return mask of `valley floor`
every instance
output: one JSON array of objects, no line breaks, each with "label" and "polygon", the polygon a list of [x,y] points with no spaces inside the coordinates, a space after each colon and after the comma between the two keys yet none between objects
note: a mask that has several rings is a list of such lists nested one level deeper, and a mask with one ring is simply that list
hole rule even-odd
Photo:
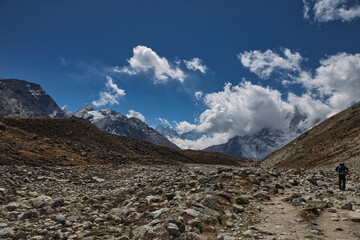
[{"label": "valley floor", "polygon": [[291,170],[256,168],[248,166],[232,167],[201,165],[161,166],[137,166],[126,165],[115,168],[93,166],[69,167],[47,166],[40,167],[18,166],[0,166],[0,239],[173,239],[360,239],[360,183],[359,174],[353,171],[348,177],[348,191],[337,191],[337,177],[334,172],[325,170],[319,171]]}]

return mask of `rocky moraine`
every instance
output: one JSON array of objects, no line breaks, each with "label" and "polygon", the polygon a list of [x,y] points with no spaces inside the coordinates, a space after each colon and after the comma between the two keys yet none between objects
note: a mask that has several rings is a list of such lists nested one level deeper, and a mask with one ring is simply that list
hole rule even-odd
[{"label": "rocky moraine", "polygon": [[[347,239],[360,239],[360,185],[359,174],[353,172],[348,181],[348,190],[344,192],[337,190],[337,179],[333,171],[318,171],[267,169],[248,166],[232,167],[201,165],[159,166],[126,166],[112,168],[93,166],[71,166],[67,167],[49,166],[38,167],[20,166],[0,166],[0,238],[7,239],[176,239],[335,239],[339,236],[343,236]],[[325,225],[320,221],[329,221]]]}]

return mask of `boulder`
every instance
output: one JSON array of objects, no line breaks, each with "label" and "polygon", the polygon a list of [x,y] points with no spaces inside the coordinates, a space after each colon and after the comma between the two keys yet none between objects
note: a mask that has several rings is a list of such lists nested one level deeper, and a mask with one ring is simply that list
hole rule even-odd
[{"label": "boulder", "polygon": [[30,200],[31,204],[36,208],[42,208],[51,204],[49,203],[52,202],[52,198],[49,196],[43,195],[38,197],[37,197]]},{"label": "boulder", "polygon": [[350,220],[354,222],[360,222],[360,209],[358,209],[354,211],[351,211],[348,213],[349,217]]}]

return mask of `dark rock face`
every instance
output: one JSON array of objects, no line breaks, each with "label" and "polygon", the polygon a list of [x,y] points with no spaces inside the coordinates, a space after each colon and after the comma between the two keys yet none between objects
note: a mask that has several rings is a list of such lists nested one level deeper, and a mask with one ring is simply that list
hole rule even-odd
[{"label": "dark rock face", "polygon": [[131,137],[138,140],[148,141],[157,145],[162,145],[170,147],[175,149],[179,149],[176,145],[172,143],[157,131],[150,127],[145,123],[138,119],[133,117],[129,118],[111,109],[101,109],[95,111],[93,107],[88,105],[73,114],[73,118],[82,119],[90,122],[102,130],[109,133],[118,135]]},{"label": "dark rock face", "polygon": [[6,116],[19,117],[31,117],[38,118],[55,117],[60,118],[66,116],[46,91],[44,91],[40,85],[21,80],[13,79],[0,79],[0,115]]}]

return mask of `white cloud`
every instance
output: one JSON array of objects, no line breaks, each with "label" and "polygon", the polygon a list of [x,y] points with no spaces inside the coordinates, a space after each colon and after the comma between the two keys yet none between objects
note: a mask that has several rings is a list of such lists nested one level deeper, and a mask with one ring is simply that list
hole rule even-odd
[{"label": "white cloud", "polygon": [[186,75],[180,68],[176,67],[171,67],[167,59],[163,57],[159,57],[152,49],[145,46],[139,46],[133,48],[133,56],[128,60],[129,66],[121,67],[115,67],[113,71],[124,73],[131,75],[135,75],[141,73],[148,73],[150,72],[154,74],[154,83],[163,83],[168,82],[169,78],[177,80],[183,82],[186,76]]},{"label": "white cloud", "polygon": [[311,92],[314,92],[318,95],[315,97],[319,97],[331,107],[333,113],[339,112],[349,106],[349,104],[359,101],[360,97],[360,54],[339,53],[329,57],[320,61],[321,66],[317,68],[313,77],[309,74],[303,73],[299,81],[303,83]]},{"label": "white cloud", "polygon": [[125,91],[121,89],[119,89],[117,85],[114,83],[112,78],[108,76],[106,76],[107,81],[106,84],[107,91],[105,92],[101,92],[99,93],[100,97],[98,100],[92,102],[93,105],[97,107],[100,107],[108,104],[112,105],[120,103],[117,101],[125,96]]},{"label": "white cloud", "polygon": [[308,0],[303,0],[304,5],[303,12],[304,18],[308,20],[310,19],[310,2],[309,4]]},{"label": "white cloud", "polygon": [[196,129],[196,125],[192,124],[189,123],[185,121],[182,121],[178,123],[176,122],[175,121],[176,126],[175,127],[177,131],[181,134],[182,133],[188,132],[193,130]]},{"label": "white cloud", "polygon": [[229,83],[225,85],[223,92],[208,94],[205,97],[205,104],[209,107],[199,116],[199,124],[197,128],[198,132],[207,132],[228,133],[229,136],[253,134],[264,128],[283,129],[289,125],[289,115],[293,114],[294,107],[281,99],[281,92],[257,85],[254,85],[249,82],[244,82],[239,85],[233,86]]},{"label": "white cloud", "polygon": [[[320,66],[311,72],[303,70],[299,63],[302,58],[294,56],[297,64],[293,64],[294,67],[288,67],[281,69],[277,69],[287,72],[291,69],[297,73],[292,76],[292,83],[300,84],[305,88],[306,92],[300,96],[293,93],[289,92],[287,96],[287,100],[283,100],[280,92],[271,88],[267,88],[244,81],[240,84],[235,86],[227,83],[222,91],[205,95],[204,99],[207,109],[201,113],[196,125],[191,124],[186,122],[182,122],[177,129],[184,132],[194,129],[200,132],[204,132],[209,133],[196,141],[177,139],[170,139],[177,145],[182,148],[201,149],[214,145],[225,143],[231,138],[237,135],[242,136],[255,134],[264,128],[279,129],[286,130],[293,115],[296,107],[302,113],[306,115],[306,119],[302,121],[298,127],[303,129],[307,129],[346,108],[352,104],[360,100],[360,54],[337,53],[336,55],[330,56],[320,61]],[[189,125],[189,129],[185,128]]]},{"label": "white cloud", "polygon": [[320,121],[325,119],[326,118],[331,116],[333,112],[331,108],[326,104],[319,100],[314,99],[313,97],[307,94],[305,94],[300,97],[292,93],[289,93],[288,98],[289,102],[293,105],[297,107],[299,111],[306,114],[306,119],[300,123],[300,124],[299,128],[303,129],[307,129],[314,126],[316,124]]},{"label": "white cloud", "polygon": [[140,113],[133,110],[129,110],[129,113],[125,116],[129,118],[133,117],[137,118],[142,121],[145,122],[146,122],[146,120],[144,116]]},{"label": "white cloud", "polygon": [[202,73],[205,74],[207,70],[207,66],[202,64],[202,60],[198,58],[193,58],[193,59],[188,61],[184,60],[183,60],[186,65],[187,68],[194,71],[198,70]]},{"label": "white cloud", "polygon": [[293,53],[287,48],[283,50],[283,57],[269,49],[263,52],[257,50],[253,51],[246,51],[237,55],[244,67],[249,68],[249,70],[259,76],[260,78],[265,79],[269,78],[271,74],[275,71],[282,71],[286,70],[289,71],[296,72],[300,71],[300,64],[303,60],[300,54],[296,52]]},{"label": "white cloud", "polygon": [[200,100],[203,96],[203,92],[201,91],[197,91],[196,93],[195,91],[195,96],[196,100]]},{"label": "white cloud", "polygon": [[[314,14],[314,20],[320,22],[324,22],[335,21],[339,20],[343,22],[349,22],[356,19],[360,17],[360,5],[358,1],[346,0],[315,0],[311,1],[307,0],[304,0],[304,18],[310,19],[310,13]],[[312,8],[312,12],[311,11],[311,3],[315,2]]]},{"label": "white cloud", "polygon": [[211,146],[226,143],[231,137],[232,136],[228,134],[230,133],[215,133],[211,136],[205,135],[199,139],[195,141],[186,139],[174,138],[169,138],[169,140],[178,146],[182,149],[196,149],[194,150],[204,149]]}]

